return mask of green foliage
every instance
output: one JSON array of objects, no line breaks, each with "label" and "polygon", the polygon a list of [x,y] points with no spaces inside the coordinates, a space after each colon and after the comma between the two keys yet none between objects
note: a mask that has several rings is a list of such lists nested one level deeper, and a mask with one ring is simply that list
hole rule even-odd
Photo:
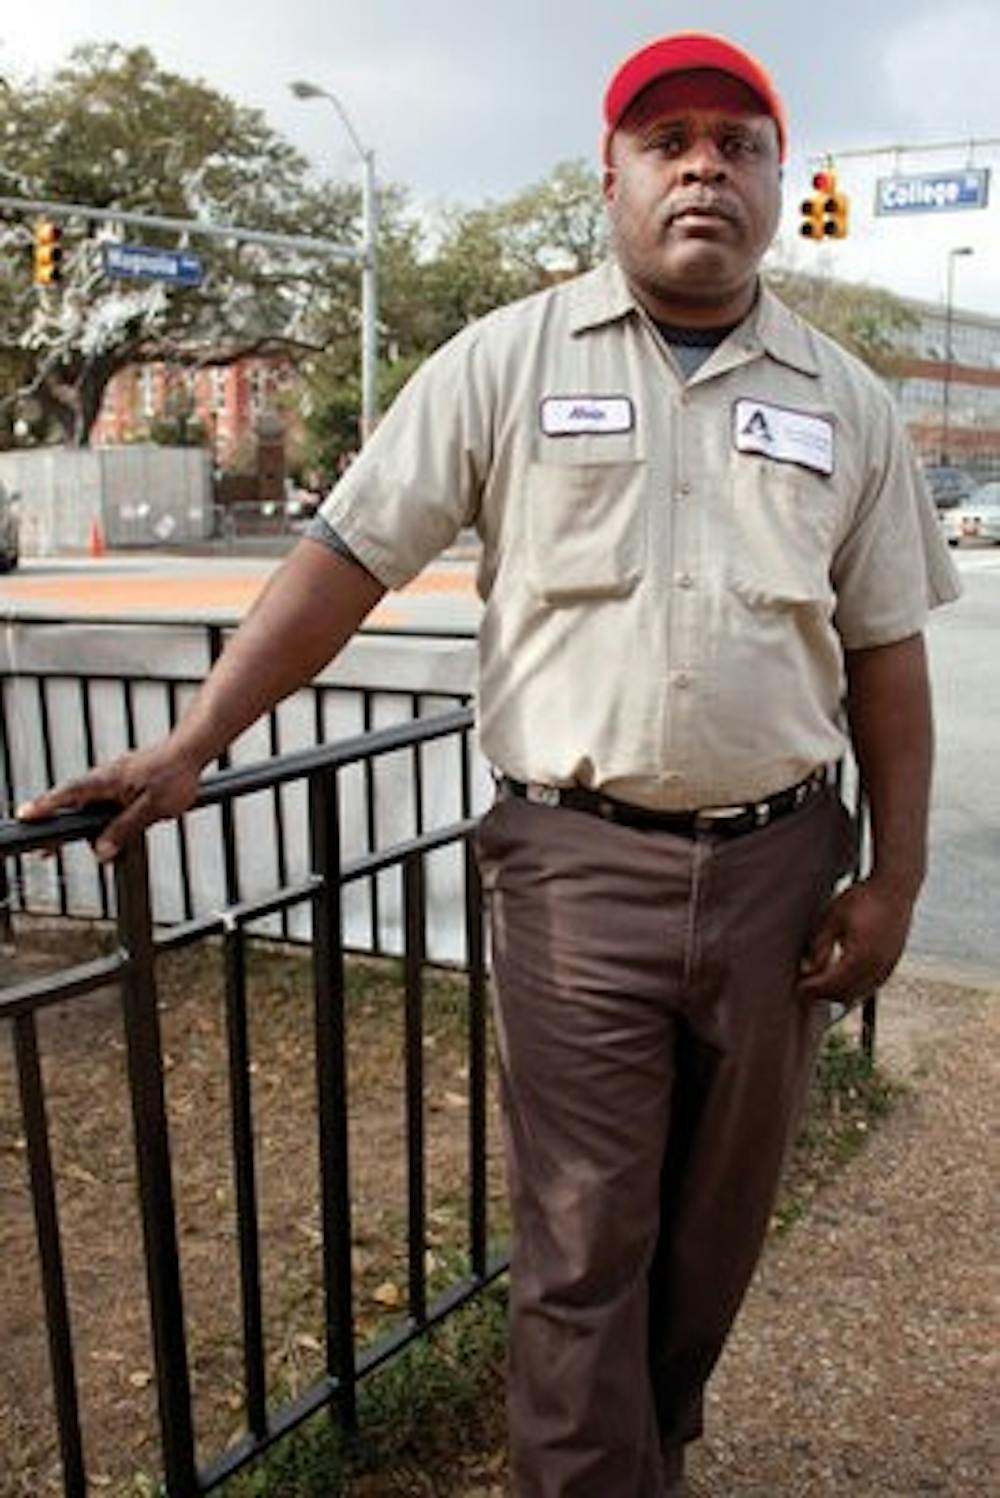
[{"label": "green foliage", "polygon": [[839,281],[785,269],[777,269],[767,274],[769,285],[785,303],[877,371],[883,372],[894,355],[905,352],[907,333],[918,325],[917,316],[888,290]]},{"label": "green foliage", "polygon": [[[49,81],[0,91],[0,127],[5,143],[0,192],[14,196],[311,234],[343,242],[357,237],[357,193],[307,184],[307,162],[271,130],[260,111],[244,108],[204,84],[162,70],[147,49],[111,45],[79,47]],[[205,365],[263,349],[309,346],[316,301],[341,289],[332,272],[314,258],[213,239],[197,243],[207,274],[200,288],[110,282],[102,275],[100,241],[108,237],[174,246],[176,235],[147,229],[113,235],[107,225],[81,219],[65,222],[63,286],[41,294],[31,282],[31,222],[19,218],[0,231],[0,360],[24,360],[17,392],[31,392],[68,440],[85,444],[108,382],[118,369],[141,362]]]},{"label": "green foliage", "polygon": [[[599,177],[580,161],[559,164],[549,177],[506,200],[483,207],[443,210],[423,234],[409,213],[406,197],[396,188],[382,193],[378,247],[381,343],[390,354],[379,370],[379,405],[384,410],[423,358],[469,323],[504,304],[543,288],[556,277],[593,268],[606,248]],[[334,475],[340,455],[357,448],[360,394],[355,333],[340,325],[321,356],[307,366],[307,465]]]}]

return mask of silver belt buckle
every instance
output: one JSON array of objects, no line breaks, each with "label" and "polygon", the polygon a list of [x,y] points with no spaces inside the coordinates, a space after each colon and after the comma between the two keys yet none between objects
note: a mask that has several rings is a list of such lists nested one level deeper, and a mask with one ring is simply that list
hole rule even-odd
[{"label": "silver belt buckle", "polygon": [[710,808],[699,810],[695,815],[695,824],[696,830],[705,831],[711,831],[717,823],[732,819],[743,815],[746,809],[744,806],[730,806],[726,807]]},{"label": "silver belt buckle", "polygon": [[530,803],[552,808],[559,806],[561,797],[559,788],[539,783],[530,782],[526,784],[525,799]]}]

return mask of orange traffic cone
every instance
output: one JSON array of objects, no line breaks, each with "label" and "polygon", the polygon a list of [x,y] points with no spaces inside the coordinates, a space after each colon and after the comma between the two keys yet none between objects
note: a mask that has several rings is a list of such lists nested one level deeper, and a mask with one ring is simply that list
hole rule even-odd
[{"label": "orange traffic cone", "polygon": [[96,517],[91,520],[88,537],[88,554],[92,557],[99,557],[105,555],[106,547],[102,528],[99,521]]}]

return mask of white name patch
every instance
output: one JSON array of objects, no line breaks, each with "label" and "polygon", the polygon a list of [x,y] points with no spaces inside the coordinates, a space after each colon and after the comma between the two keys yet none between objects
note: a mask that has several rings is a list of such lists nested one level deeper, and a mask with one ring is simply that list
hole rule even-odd
[{"label": "white name patch", "polygon": [[541,426],[543,434],[550,436],[621,433],[630,431],[635,423],[631,399],[626,396],[580,396],[548,396],[541,402]]},{"label": "white name patch", "polygon": [[734,440],[737,450],[763,455],[777,461],[794,463],[829,476],[834,472],[834,429],[831,419],[781,407],[764,402],[743,398],[736,402],[734,408]]}]

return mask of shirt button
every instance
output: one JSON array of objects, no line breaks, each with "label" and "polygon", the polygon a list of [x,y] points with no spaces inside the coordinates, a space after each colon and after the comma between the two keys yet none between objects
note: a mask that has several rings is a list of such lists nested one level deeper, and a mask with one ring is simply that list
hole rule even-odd
[{"label": "shirt button", "polygon": [[680,690],[684,690],[690,687],[692,680],[690,673],[681,670],[674,673],[674,685]]},{"label": "shirt button", "polygon": [[689,572],[682,572],[677,575],[676,580],[677,586],[682,589],[691,589],[694,585],[694,577]]},{"label": "shirt button", "polygon": [[689,496],[692,490],[692,485],[688,482],[680,482],[675,493],[675,498],[680,499]]}]

